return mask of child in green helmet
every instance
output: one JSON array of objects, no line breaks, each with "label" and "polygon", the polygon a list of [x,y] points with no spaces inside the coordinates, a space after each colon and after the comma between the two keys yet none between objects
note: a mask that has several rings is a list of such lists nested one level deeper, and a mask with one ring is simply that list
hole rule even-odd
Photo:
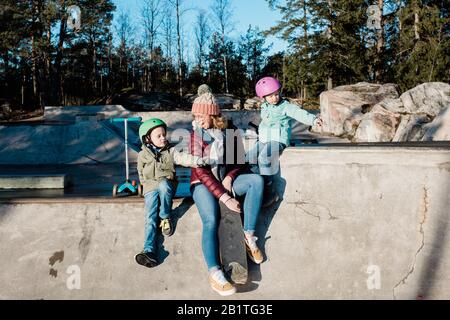
[{"label": "child in green helmet", "polygon": [[178,184],[175,173],[175,165],[180,165],[188,167],[197,167],[206,165],[207,160],[202,158],[178,151],[173,144],[169,143],[166,138],[167,130],[167,126],[161,119],[153,118],[142,123],[139,129],[139,134],[142,144],[142,150],[139,152],[137,168],[140,182],[143,186],[143,193],[145,200],[145,225],[144,230],[145,236],[144,247],[143,251],[135,256],[135,259],[138,264],[148,267],[153,267],[157,265],[156,239],[158,215],[161,221],[160,226],[164,235],[169,236],[173,234],[173,228],[170,217],[174,195]]}]

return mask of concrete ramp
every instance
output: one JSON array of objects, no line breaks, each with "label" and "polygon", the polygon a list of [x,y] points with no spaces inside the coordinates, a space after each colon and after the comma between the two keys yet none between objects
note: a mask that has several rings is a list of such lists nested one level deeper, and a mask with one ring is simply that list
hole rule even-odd
[{"label": "concrete ramp", "polygon": [[[98,106],[45,107],[44,122],[32,123],[20,123],[0,125],[0,165],[40,165],[55,164],[59,165],[80,164],[108,164],[125,162],[123,123],[111,123],[109,119],[121,117],[141,117],[143,121],[154,117],[163,119],[167,123],[169,130],[169,139],[175,143],[181,143],[184,147],[189,140],[189,135],[192,128],[192,114],[188,111],[144,112],[131,112],[119,105]],[[246,130],[250,121],[257,124],[260,122],[260,112],[256,110],[224,110],[224,115],[234,123],[239,129]],[[296,144],[300,144],[303,139],[329,143],[334,142],[348,142],[347,140],[329,137],[323,137],[308,132],[306,126],[296,122],[293,129],[293,138]],[[136,162],[141,143],[138,134],[139,123],[130,122],[128,130],[130,152],[129,157],[130,162]]]},{"label": "concrete ramp", "polygon": [[[449,217],[450,149],[385,148],[331,148],[288,148],[281,158],[281,176],[277,182],[278,191],[283,194],[283,201],[262,212],[258,224],[258,242],[268,259],[259,266],[251,264],[250,282],[229,299],[450,299],[450,264]],[[48,199],[44,202],[20,200],[2,200],[0,207],[0,299],[221,299],[209,286],[206,268],[201,251],[201,222],[195,206],[190,199],[175,202],[176,231],[172,237],[159,239],[161,244],[160,257],[162,264],[151,270],[136,264],[133,256],[143,248],[143,199],[124,199],[98,198],[86,200]]]},{"label": "concrete ramp", "polygon": [[[192,115],[190,111],[164,111],[138,112],[130,111],[120,105],[100,105],[96,106],[49,106],[45,107],[44,116],[44,120],[49,121],[69,121],[73,122],[84,121],[97,121],[119,117],[142,117],[143,121],[153,118],[159,118],[164,120],[167,124],[169,128],[180,128],[191,129]],[[240,128],[247,128],[249,120],[255,123],[260,123],[260,110],[223,110],[223,113],[227,118],[232,119],[235,125]]]},{"label": "concrete ramp", "polygon": [[[83,121],[69,125],[44,125],[34,126],[30,125],[12,126],[0,126],[0,153],[1,157],[0,164],[81,164],[110,163],[125,162],[124,142],[120,137],[109,131],[96,121]],[[132,151],[130,154],[130,161],[137,162],[137,153]]]},{"label": "concrete ramp", "polygon": [[[127,129],[128,137],[128,147],[138,153],[141,151],[141,146],[142,144],[138,135],[139,129],[141,122],[133,122],[127,122],[128,131]],[[114,135],[118,137],[123,141],[125,141],[125,134],[124,123],[113,123],[109,120],[101,120],[97,122]]]},{"label": "concrete ramp", "polygon": [[96,106],[46,106],[44,110],[44,120],[49,121],[70,121],[74,122],[79,121],[85,121],[87,120],[94,121],[113,118],[116,117],[130,117],[132,113],[121,105],[98,105]]}]

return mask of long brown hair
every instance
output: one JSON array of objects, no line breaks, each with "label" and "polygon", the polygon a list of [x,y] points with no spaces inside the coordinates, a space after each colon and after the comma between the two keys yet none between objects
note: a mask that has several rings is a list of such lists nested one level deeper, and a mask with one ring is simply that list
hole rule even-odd
[{"label": "long brown hair", "polygon": [[217,129],[223,130],[227,128],[228,126],[228,120],[221,114],[217,115],[211,115],[211,116],[213,123],[213,127]]}]

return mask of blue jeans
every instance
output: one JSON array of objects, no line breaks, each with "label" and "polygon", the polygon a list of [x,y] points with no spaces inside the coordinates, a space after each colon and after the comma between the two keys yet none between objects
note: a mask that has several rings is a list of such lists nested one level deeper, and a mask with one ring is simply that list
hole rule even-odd
[{"label": "blue jeans", "polygon": [[156,190],[148,192],[144,195],[145,199],[145,207],[144,211],[145,219],[144,233],[145,237],[144,244],[144,252],[151,252],[156,253],[156,236],[158,228],[157,224],[158,216],[162,219],[165,219],[169,217],[171,212],[173,201],[173,197],[176,191],[173,183],[167,180],[163,180]]},{"label": "blue jeans", "polygon": [[[202,221],[202,250],[208,269],[215,267],[220,266],[219,257],[218,237],[217,236],[218,224],[220,220],[220,213],[218,201],[203,184],[198,184],[193,189],[193,197]],[[241,174],[233,181],[233,189],[236,195],[241,196],[246,195],[243,206],[244,218],[244,231],[255,231],[257,221],[260,211],[262,199],[263,185],[263,180],[261,176],[256,174]]]},{"label": "blue jeans", "polygon": [[286,145],[282,143],[276,141],[272,141],[265,143],[257,141],[254,147],[247,152],[246,156],[246,160],[252,167],[252,171],[260,174],[263,176],[273,176],[277,174],[279,169],[279,158],[282,153],[286,147]]}]

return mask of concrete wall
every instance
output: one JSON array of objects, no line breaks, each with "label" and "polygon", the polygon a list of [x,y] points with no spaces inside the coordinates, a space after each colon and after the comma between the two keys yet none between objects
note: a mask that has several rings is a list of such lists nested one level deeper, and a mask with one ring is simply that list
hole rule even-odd
[{"label": "concrete wall", "polygon": [[[302,287],[303,297],[341,298],[414,299],[421,296],[427,299],[448,299],[450,295],[450,246],[448,221],[450,217],[450,150],[383,148],[367,148],[345,149],[322,148],[318,149],[290,149],[283,159],[280,174],[285,177],[286,187],[285,197],[270,228],[274,235],[289,237],[296,248],[286,246],[276,247],[277,264],[280,268],[291,261],[297,262],[297,282]],[[376,289],[376,276],[379,271],[379,289],[368,290],[367,280]]]},{"label": "concrete wall", "polygon": [[[440,149],[366,148],[288,148],[282,156],[281,177],[277,183],[278,190],[285,195],[281,203],[261,213],[258,225],[259,244],[268,257],[261,266],[251,265],[250,283],[239,288],[239,292],[228,299],[450,299],[450,243],[448,239],[450,164],[450,150]],[[109,199],[75,203],[63,199],[54,203],[0,203],[0,299],[216,299],[221,298],[209,288],[206,269],[201,253],[201,223],[194,203],[187,201],[175,204],[174,216],[179,216],[175,235],[163,240],[161,254],[163,263],[152,270],[135,264],[133,257],[143,246],[143,204]],[[78,269],[81,273],[80,289],[68,289],[67,283]]]}]

